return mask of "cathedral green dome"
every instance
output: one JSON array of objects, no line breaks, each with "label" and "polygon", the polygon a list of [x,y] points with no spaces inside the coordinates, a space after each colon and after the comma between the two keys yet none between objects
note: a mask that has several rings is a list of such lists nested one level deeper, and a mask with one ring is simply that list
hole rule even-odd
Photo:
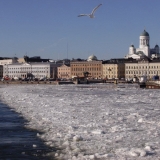
[{"label": "cathedral green dome", "polygon": [[155,48],[159,48],[159,47],[156,43]]},{"label": "cathedral green dome", "polygon": [[141,35],[142,36],[149,36],[149,33],[144,30]]}]

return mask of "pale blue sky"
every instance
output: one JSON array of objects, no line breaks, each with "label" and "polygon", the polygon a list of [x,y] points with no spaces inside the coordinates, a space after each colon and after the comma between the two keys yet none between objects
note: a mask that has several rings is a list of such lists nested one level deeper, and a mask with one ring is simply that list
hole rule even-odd
[{"label": "pale blue sky", "polygon": [[[12,56],[22,57],[27,53],[28,56],[41,56],[42,58],[59,59],[69,58],[81,58],[85,59],[92,54],[96,55],[98,59],[123,58],[128,53],[128,49],[131,44],[134,44],[137,49],[139,46],[139,36],[145,28],[150,35],[150,46],[153,48],[157,43],[160,47],[160,22],[159,18],[160,14],[160,0],[0,0],[0,56],[5,56],[14,57]],[[76,17],[81,13],[90,13],[94,7],[101,3],[102,4],[95,14],[95,18],[91,19],[87,17]]]}]

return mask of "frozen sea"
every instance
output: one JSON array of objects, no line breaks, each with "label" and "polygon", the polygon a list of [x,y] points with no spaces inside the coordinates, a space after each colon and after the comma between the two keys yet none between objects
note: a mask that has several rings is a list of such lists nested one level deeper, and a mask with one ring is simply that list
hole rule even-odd
[{"label": "frozen sea", "polygon": [[55,147],[60,149],[49,153],[51,156],[66,160],[145,160],[160,160],[160,107],[159,103],[160,99],[160,90],[152,89],[141,89],[135,84],[116,85],[112,84],[68,85],[50,85],[35,84],[31,85],[1,85],[0,88],[1,95],[0,96],[1,101],[9,106],[28,120],[28,122],[25,127],[38,130],[37,137],[41,138],[49,147]]}]

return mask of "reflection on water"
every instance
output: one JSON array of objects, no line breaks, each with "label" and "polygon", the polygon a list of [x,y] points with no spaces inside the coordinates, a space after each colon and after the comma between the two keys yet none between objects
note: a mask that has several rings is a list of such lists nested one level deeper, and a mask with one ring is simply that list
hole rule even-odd
[{"label": "reflection on water", "polygon": [[46,147],[41,140],[37,138],[36,134],[37,132],[29,130],[23,127],[26,121],[16,113],[11,110],[5,105],[1,103],[0,104],[0,160],[4,159],[5,160],[21,159],[26,160],[46,160],[50,159],[49,157],[45,156],[47,153],[52,151],[53,149]]}]

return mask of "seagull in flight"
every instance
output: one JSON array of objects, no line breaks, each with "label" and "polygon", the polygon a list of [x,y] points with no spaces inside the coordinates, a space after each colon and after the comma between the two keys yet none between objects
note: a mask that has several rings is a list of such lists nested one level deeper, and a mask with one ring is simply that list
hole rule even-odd
[{"label": "seagull in flight", "polygon": [[90,18],[94,18],[95,16],[94,15],[95,11],[103,4],[100,4],[94,8],[91,13],[92,14],[82,14],[78,15],[78,17],[85,16],[89,16]]}]

